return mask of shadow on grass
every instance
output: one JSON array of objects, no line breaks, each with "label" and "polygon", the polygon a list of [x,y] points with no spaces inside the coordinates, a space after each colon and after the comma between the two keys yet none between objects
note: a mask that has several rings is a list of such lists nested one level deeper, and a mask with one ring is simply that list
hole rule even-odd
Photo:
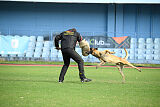
[{"label": "shadow on grass", "polygon": [[[17,82],[15,81],[20,82],[43,82],[50,83],[54,83],[60,84],[59,82],[57,81],[59,80],[38,80],[24,79],[0,79],[0,81],[13,81]],[[62,84],[85,84],[87,83],[83,83],[80,81],[63,81],[65,82],[61,83]]]},{"label": "shadow on grass", "polygon": [[14,81],[27,82],[43,82],[54,83],[58,83],[58,81],[46,80],[36,80],[24,79],[0,79],[0,81]]}]

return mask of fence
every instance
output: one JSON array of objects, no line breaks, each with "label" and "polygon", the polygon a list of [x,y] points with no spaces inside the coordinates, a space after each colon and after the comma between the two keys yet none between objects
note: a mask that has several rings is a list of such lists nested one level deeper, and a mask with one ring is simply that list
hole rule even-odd
[{"label": "fence", "polygon": [[[63,61],[61,51],[56,50],[53,42],[55,34],[56,35],[60,33],[55,31],[53,32],[51,31],[41,36],[36,36],[16,35],[0,35],[0,57],[5,59],[6,60],[23,60],[42,61]],[[132,63],[149,63],[160,64],[160,37],[150,37],[142,38],[140,35],[140,38],[135,35],[130,37],[127,33],[130,38],[129,42],[129,46],[127,50],[129,54],[128,60]],[[125,56],[125,52],[123,48],[117,47],[100,47],[99,50],[105,50],[105,49],[116,52],[115,55],[120,57],[124,57]],[[76,50],[80,55],[81,55],[85,62],[99,62],[99,60],[91,55],[90,55],[86,57],[82,56],[81,51],[81,50],[77,45]],[[89,36],[96,37],[100,36],[103,37],[107,37],[108,33],[94,32],[93,33],[89,32],[83,32],[80,34],[85,37]],[[96,44],[92,45],[94,47],[96,47]],[[109,41],[103,40],[107,43]],[[111,38],[113,37],[108,37]]]}]

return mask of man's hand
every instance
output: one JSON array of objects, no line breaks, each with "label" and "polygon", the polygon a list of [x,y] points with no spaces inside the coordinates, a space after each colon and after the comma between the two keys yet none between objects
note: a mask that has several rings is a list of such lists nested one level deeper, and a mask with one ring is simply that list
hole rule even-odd
[{"label": "man's hand", "polygon": [[61,48],[57,47],[54,49],[61,50]]}]

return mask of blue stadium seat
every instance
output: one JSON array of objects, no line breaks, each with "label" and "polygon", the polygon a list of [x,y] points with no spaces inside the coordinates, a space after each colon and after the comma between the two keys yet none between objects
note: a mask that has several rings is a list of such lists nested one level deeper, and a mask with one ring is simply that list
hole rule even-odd
[{"label": "blue stadium seat", "polygon": [[146,60],[153,60],[152,54],[147,54],[146,56]]},{"label": "blue stadium seat", "polygon": [[113,54],[119,57],[122,57],[122,49],[114,49],[115,54]]},{"label": "blue stadium seat", "polygon": [[152,43],[150,44],[146,44],[146,49],[153,49],[153,44]]},{"label": "blue stadium seat", "polygon": [[50,47],[43,47],[43,52],[48,51],[50,51]]},{"label": "blue stadium seat", "polygon": [[42,59],[46,61],[49,60],[50,54],[50,41],[45,41],[44,44],[42,55]]},{"label": "blue stadium seat", "polygon": [[14,35],[14,38],[19,38],[21,36],[17,35]]},{"label": "blue stadium seat", "polygon": [[146,52],[146,54],[151,54],[149,55],[153,54],[153,50],[151,49],[147,49]]},{"label": "blue stadium seat", "polygon": [[137,59],[143,61],[145,58],[144,54],[139,54],[137,57]]},{"label": "blue stadium seat", "polygon": [[145,44],[145,38],[138,38],[138,44]]},{"label": "blue stadium seat", "polygon": [[158,50],[155,50],[153,51],[154,55],[160,55],[160,50],[156,49]]},{"label": "blue stadium seat", "polygon": [[151,38],[147,38],[146,41],[146,49],[153,49],[153,39]]},{"label": "blue stadium seat", "polygon": [[36,47],[42,48],[43,46],[43,42],[39,41],[40,42],[36,42]]},{"label": "blue stadium seat", "polygon": [[21,36],[24,37],[24,38],[29,36],[26,35]]},{"label": "blue stadium seat", "polygon": [[136,49],[137,48],[137,44],[135,43],[136,44],[132,43],[130,45],[131,50],[132,49]]},{"label": "blue stadium seat", "polygon": [[40,58],[41,57],[41,53],[37,52],[34,52],[34,58]]},{"label": "blue stadium seat", "polygon": [[154,43],[155,44],[160,44],[160,38],[155,38]]},{"label": "blue stadium seat", "polygon": [[82,53],[81,48],[76,48],[75,50],[81,57],[82,55]]},{"label": "blue stadium seat", "polygon": [[9,54],[9,60],[15,60],[16,56],[17,58],[16,54]]},{"label": "blue stadium seat", "polygon": [[28,48],[33,49],[35,48],[35,42],[29,42],[28,47]]},{"label": "blue stadium seat", "polygon": [[136,52],[136,56],[138,60],[141,60],[141,62],[145,62],[142,60],[145,60],[145,55],[146,57],[145,52],[145,50],[143,49],[137,49]]},{"label": "blue stadium seat", "polygon": [[154,55],[153,58],[154,56],[154,60],[160,60],[160,55]]},{"label": "blue stadium seat", "polygon": [[40,47],[36,47],[35,50],[35,52],[42,52],[42,48]]},{"label": "blue stadium seat", "polygon": [[63,61],[62,51],[61,53],[61,51],[58,51],[58,61]]},{"label": "blue stadium seat", "polygon": [[154,49],[156,50],[160,50],[160,44],[154,44]]},{"label": "blue stadium seat", "polygon": [[151,38],[147,38],[146,41],[147,44],[153,44],[153,39]]},{"label": "blue stadium seat", "polygon": [[44,37],[42,36],[38,36],[37,39],[38,42],[43,42],[44,41]]},{"label": "blue stadium seat", "polygon": [[26,57],[30,57],[29,58],[33,57],[33,51],[27,51],[26,53]]},{"label": "blue stadium seat", "polygon": [[17,55],[19,60],[23,60],[25,55],[24,53],[20,53]]},{"label": "blue stadium seat", "polygon": [[50,41],[44,41],[44,47],[50,47]]},{"label": "blue stadium seat", "polygon": [[48,52],[43,52],[42,55],[43,59],[45,57],[49,57],[50,53]]},{"label": "blue stadium seat", "polygon": [[32,42],[36,42],[36,36],[30,36],[30,41]]},{"label": "blue stadium seat", "polygon": [[141,43],[139,45],[138,43],[138,48],[141,49],[145,49],[145,44]]},{"label": "blue stadium seat", "polygon": [[136,44],[137,42],[137,38],[131,38],[131,44]]},{"label": "blue stadium seat", "polygon": [[56,61],[58,60],[58,50],[56,50],[53,46],[51,49],[51,55],[50,53],[51,60]]}]

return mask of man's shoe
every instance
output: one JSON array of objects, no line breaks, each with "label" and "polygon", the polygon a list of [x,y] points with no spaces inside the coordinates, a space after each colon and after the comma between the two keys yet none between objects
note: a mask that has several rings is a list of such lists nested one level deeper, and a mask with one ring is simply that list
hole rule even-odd
[{"label": "man's shoe", "polygon": [[80,81],[82,82],[89,82],[93,80],[86,78],[85,78]]},{"label": "man's shoe", "polygon": [[63,81],[59,80],[59,83],[63,83]]}]

